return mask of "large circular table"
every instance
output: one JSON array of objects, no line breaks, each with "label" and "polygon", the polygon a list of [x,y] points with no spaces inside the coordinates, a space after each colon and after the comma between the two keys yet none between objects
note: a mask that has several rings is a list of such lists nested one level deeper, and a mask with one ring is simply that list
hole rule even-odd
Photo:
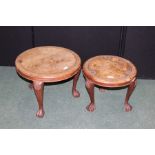
[{"label": "large circular table", "polygon": [[73,81],[72,93],[74,97],[78,97],[81,95],[80,94],[76,88],[78,78],[80,73],[81,67],[81,60],[79,56],[74,52],[71,50],[65,48],[53,46],[41,46],[43,47],[38,47],[30,49],[27,50],[21,53],[16,59],[15,63],[16,67],[16,71],[23,77],[33,82],[32,85],[32,89],[33,87],[38,103],[39,109],[37,113],[36,112],[36,116],[41,117],[45,116],[44,115],[43,100],[43,93],[44,83],[52,82],[56,82],[68,79],[74,76]]},{"label": "large circular table", "polygon": [[137,70],[135,66],[129,61],[123,58],[117,56],[107,55],[102,55],[94,57],[93,57],[89,59],[84,63],[83,68],[83,73],[86,79],[86,87],[91,101],[89,105],[87,106],[87,110],[92,112],[93,111],[95,110],[94,90],[94,86],[97,85],[103,89],[107,87],[112,88],[114,88],[128,86],[128,88],[125,100],[125,111],[127,111],[127,112],[132,110],[132,106],[130,105],[128,101],[136,85],[136,78]]}]

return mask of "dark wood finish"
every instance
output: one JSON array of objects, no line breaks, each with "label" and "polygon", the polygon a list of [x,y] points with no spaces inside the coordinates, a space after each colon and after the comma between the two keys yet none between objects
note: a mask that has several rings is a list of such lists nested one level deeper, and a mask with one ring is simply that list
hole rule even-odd
[{"label": "dark wood finish", "polygon": [[129,61],[120,57],[116,56],[104,55],[100,55],[102,56],[97,56],[89,59],[84,63],[83,68],[83,73],[86,79],[86,86],[91,102],[87,107],[88,111],[94,111],[95,107],[94,94],[94,85],[98,85],[101,89],[101,90],[105,90],[102,88],[108,87],[112,88],[128,86],[128,89],[125,101],[125,109],[126,111],[130,111],[132,110],[132,106],[128,103],[128,101],[133,91],[134,90],[137,72],[136,67]]}]

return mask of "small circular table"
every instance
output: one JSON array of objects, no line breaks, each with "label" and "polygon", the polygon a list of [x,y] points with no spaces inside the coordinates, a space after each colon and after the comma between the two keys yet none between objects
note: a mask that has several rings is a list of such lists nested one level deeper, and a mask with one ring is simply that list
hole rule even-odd
[{"label": "small circular table", "polygon": [[72,93],[74,97],[78,97],[81,95],[80,94],[76,88],[77,82],[80,74],[81,68],[81,60],[79,56],[74,52],[71,50],[65,48],[53,46],[41,46],[43,47],[38,47],[27,50],[22,53],[17,57],[15,62],[16,68],[17,73],[23,77],[27,79],[32,81],[32,87],[34,90],[38,103],[38,105],[39,109],[35,116],[42,117],[44,116],[43,99],[43,93],[44,83],[47,82],[56,82],[68,79],[74,76],[73,81]]},{"label": "small circular table", "polygon": [[131,95],[136,85],[136,78],[137,70],[135,66],[129,61],[123,58],[117,56],[107,55],[100,55],[102,56],[97,56],[89,59],[84,63],[83,68],[83,73],[86,79],[86,88],[88,92],[91,101],[90,103],[87,107],[87,110],[92,112],[93,111],[95,110],[94,90],[94,85],[97,85],[101,87],[107,87],[112,88],[128,86],[128,88],[125,100],[125,111],[127,111],[127,112],[132,110],[132,106],[128,102]]}]

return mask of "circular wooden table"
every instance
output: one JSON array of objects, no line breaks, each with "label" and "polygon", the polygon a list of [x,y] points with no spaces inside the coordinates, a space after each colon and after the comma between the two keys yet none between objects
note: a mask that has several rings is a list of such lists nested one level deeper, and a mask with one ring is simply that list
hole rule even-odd
[{"label": "circular wooden table", "polygon": [[97,85],[101,87],[107,87],[112,88],[128,86],[128,88],[125,100],[125,111],[127,111],[127,112],[132,110],[132,106],[128,102],[131,95],[136,85],[136,78],[137,70],[135,66],[129,61],[123,58],[117,56],[105,55],[100,55],[102,56],[97,56],[89,59],[84,63],[83,68],[83,73],[86,79],[86,87],[91,101],[89,105],[87,106],[87,110],[92,112],[93,111],[95,110],[94,90],[94,85]]},{"label": "circular wooden table", "polygon": [[80,94],[76,88],[78,78],[80,73],[81,67],[81,60],[79,56],[74,52],[71,50],[65,48],[53,46],[41,46],[43,47],[38,47],[27,50],[22,53],[17,57],[15,62],[16,68],[17,73],[18,73],[23,77],[29,80],[33,81],[32,87],[34,90],[38,103],[38,105],[39,109],[35,116],[42,117],[44,116],[43,99],[43,93],[44,83],[47,82],[56,82],[68,79],[74,76],[73,81],[72,93],[74,97],[78,97],[81,95]]}]

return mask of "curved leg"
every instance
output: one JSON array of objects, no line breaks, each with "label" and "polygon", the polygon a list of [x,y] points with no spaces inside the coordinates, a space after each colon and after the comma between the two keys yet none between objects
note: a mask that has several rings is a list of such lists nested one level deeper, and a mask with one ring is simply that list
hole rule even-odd
[{"label": "curved leg", "polygon": [[90,103],[86,108],[88,111],[93,112],[95,110],[95,106],[94,95],[94,83],[90,81],[87,79],[86,80],[86,88],[88,92],[90,99],[91,102]]},{"label": "curved leg", "polygon": [[125,104],[125,111],[128,112],[132,110],[132,106],[128,103],[130,102],[128,102],[130,97],[133,92],[135,87],[136,87],[136,79],[134,79],[128,87],[127,93],[126,96],[124,106]]},{"label": "curved leg", "polygon": [[81,68],[78,73],[74,76],[73,81],[72,93],[74,97],[79,97],[80,95],[79,91],[76,89],[78,78],[79,80],[79,74],[80,76]]},{"label": "curved leg", "polygon": [[38,102],[38,106],[39,108],[38,113],[37,111],[36,116],[41,118],[42,117],[44,116],[43,101],[43,95],[44,83],[42,82],[37,81],[33,81],[33,88]]}]

